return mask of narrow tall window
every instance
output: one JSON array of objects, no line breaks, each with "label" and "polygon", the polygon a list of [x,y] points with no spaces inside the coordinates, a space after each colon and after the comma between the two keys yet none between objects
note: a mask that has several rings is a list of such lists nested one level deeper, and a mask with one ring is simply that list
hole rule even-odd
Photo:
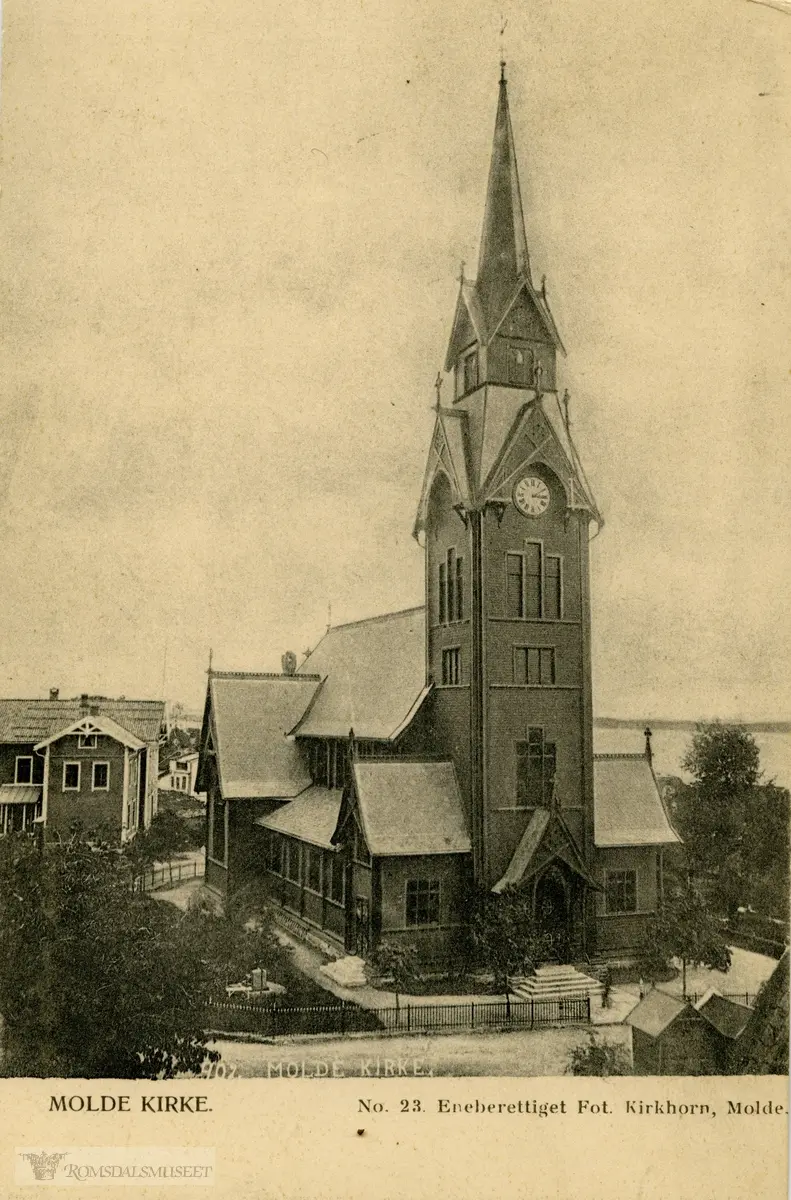
[{"label": "narrow tall window", "polygon": [[447,552],[446,569],[447,589],[447,617],[448,621],[453,621],[456,615],[455,592],[455,549],[449,549]]},{"label": "narrow tall window", "polygon": [[455,616],[457,620],[463,619],[463,595],[464,591],[463,582],[463,557],[460,556],[455,559],[455,577],[456,581],[455,588],[455,595],[456,607]]},{"label": "narrow tall window", "polygon": [[442,683],[446,686],[451,686],[461,684],[461,651],[459,647],[443,648],[442,655]]},{"label": "narrow tall window", "polygon": [[463,361],[464,381],[464,393],[469,392],[478,386],[478,358],[477,349],[466,356]]},{"label": "narrow tall window", "polygon": [[447,593],[446,570],[446,563],[440,562],[438,572],[438,619],[440,624],[444,624],[447,620]]},{"label": "narrow tall window", "polygon": [[544,740],[543,730],[539,728],[530,728],[528,732],[527,740],[516,744],[517,772],[516,800],[518,806],[548,806],[552,799],[556,769],[556,745]]},{"label": "narrow tall window", "polygon": [[531,386],[533,378],[533,354],[528,348],[512,343],[508,343],[508,383]]},{"label": "narrow tall window", "polygon": [[520,685],[543,686],[553,685],[555,681],[555,651],[553,647],[533,647],[515,646],[513,656],[513,682]]},{"label": "narrow tall window", "polygon": [[506,607],[507,617],[522,618],[524,614],[524,558],[522,554],[508,553],[506,557],[506,586],[507,590]]},{"label": "narrow tall window", "polygon": [[561,557],[554,555],[546,555],[545,580],[544,615],[547,619],[560,619],[562,615],[562,586]]},{"label": "narrow tall window", "polygon": [[526,580],[526,596],[525,615],[529,618],[541,618],[543,614],[542,609],[542,548],[540,543],[530,542],[526,544],[525,558]]}]

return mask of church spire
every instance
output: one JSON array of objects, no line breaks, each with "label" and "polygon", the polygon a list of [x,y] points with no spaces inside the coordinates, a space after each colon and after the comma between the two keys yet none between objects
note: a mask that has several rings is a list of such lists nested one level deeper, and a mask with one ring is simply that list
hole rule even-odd
[{"label": "church spire", "polygon": [[477,291],[489,322],[497,321],[514,292],[520,278],[529,280],[529,261],[514,142],[509,110],[505,64],[501,62],[499,93],[477,277]]}]

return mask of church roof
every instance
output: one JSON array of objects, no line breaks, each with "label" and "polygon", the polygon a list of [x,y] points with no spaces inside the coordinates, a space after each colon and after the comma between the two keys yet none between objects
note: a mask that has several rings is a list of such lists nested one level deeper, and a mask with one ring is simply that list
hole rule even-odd
[{"label": "church roof", "polygon": [[621,846],[677,844],[681,840],[671,824],[649,761],[642,755],[607,755],[594,755],[594,842],[597,848]]},{"label": "church roof", "polygon": [[124,730],[143,742],[157,742],[164,715],[164,701],[115,699],[98,696],[88,696],[84,700],[78,696],[72,699],[0,699],[0,743],[35,744],[43,741],[96,710],[95,714],[108,717]]},{"label": "church roof", "polygon": [[353,766],[355,791],[366,842],[372,855],[385,856],[470,853],[471,846],[454,769],[451,762],[421,762],[397,760],[357,760]]},{"label": "church roof", "polygon": [[399,735],[410,721],[428,693],[425,672],[425,617],[423,606],[330,628],[299,670],[319,675],[323,683],[308,711],[296,716],[290,732],[300,737],[311,736],[345,738],[352,727],[357,738],[392,741]]},{"label": "church roof", "polygon": [[320,683],[319,676],[225,673],[215,672],[209,678],[209,716],[223,798],[287,798],[296,796],[310,786],[311,777],[298,746],[287,733],[305,711]]},{"label": "church roof", "polygon": [[256,824],[263,827],[327,849],[334,849],[331,839],[337,823],[343,791],[312,785],[303,793],[272,813],[256,819]]}]

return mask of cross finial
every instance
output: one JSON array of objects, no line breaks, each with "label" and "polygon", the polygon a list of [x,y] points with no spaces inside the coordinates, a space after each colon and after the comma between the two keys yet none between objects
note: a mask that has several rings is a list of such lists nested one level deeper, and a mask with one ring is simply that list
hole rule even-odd
[{"label": "cross finial", "polygon": [[441,372],[438,371],[434,385],[436,392],[436,409],[439,410],[441,403],[441,392],[443,380],[442,379]]},{"label": "cross finial", "polygon": [[650,764],[652,761],[652,746],[651,742],[652,736],[652,731],[650,727],[646,727],[644,733],[646,745],[645,746],[645,756]]},{"label": "cross finial", "polygon": [[212,671],[213,659],[213,649],[210,647],[209,652],[208,667],[207,674],[211,675]]},{"label": "cross finial", "polygon": [[504,36],[508,21],[501,12],[500,35],[500,69],[501,67],[500,84],[506,84],[505,69],[506,66],[504,44]]}]

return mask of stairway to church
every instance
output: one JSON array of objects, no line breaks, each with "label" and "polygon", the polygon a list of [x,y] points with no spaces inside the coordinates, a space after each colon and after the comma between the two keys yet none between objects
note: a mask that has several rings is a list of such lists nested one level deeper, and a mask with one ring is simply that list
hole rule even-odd
[{"label": "stairway to church", "polygon": [[512,979],[513,994],[524,1000],[539,1000],[590,996],[592,998],[601,998],[602,985],[599,980],[583,973],[572,965],[546,965],[538,968],[535,975]]}]

